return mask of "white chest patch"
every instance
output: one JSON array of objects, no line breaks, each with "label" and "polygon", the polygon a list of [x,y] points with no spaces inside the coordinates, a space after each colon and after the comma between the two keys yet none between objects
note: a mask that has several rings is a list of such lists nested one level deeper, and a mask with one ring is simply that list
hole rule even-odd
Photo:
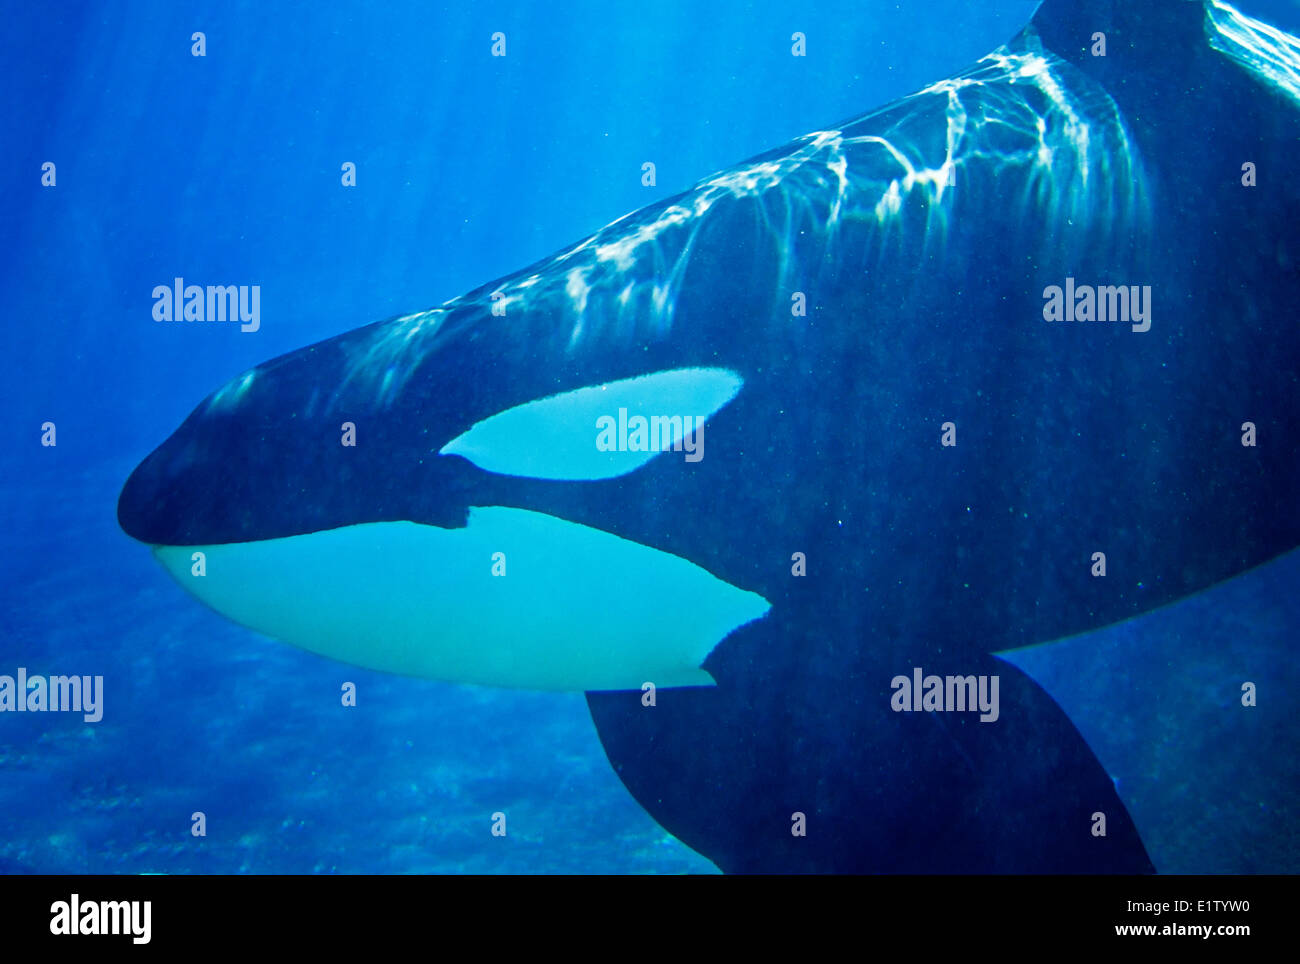
[{"label": "white chest patch", "polygon": [[[375,670],[465,683],[548,690],[638,689],[647,681],[659,687],[710,685],[715,681],[699,666],[711,650],[732,630],[764,615],[771,606],[762,596],[735,587],[685,559],[598,530],[541,513],[507,507],[472,507],[466,528],[446,529],[407,522],[370,523],[285,538],[207,546],[157,546],[154,555],[183,587],[224,616],[266,635],[322,655]],[[203,575],[194,575],[196,551],[204,553]]]}]

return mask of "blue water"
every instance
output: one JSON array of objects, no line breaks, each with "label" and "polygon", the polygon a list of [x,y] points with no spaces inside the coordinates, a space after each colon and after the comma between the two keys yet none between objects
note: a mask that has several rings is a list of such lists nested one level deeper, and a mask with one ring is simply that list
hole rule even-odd
[{"label": "blue water", "polygon": [[[0,582],[0,672],[102,674],[106,692],[103,722],[91,725],[70,714],[0,715],[0,867],[45,872],[711,872],[712,865],[661,830],[628,795],[604,759],[581,695],[518,693],[383,676],[290,649],[222,620],[181,591],[117,526],[113,506],[126,475],[213,389],[260,361],[381,318],[428,307],[540,258],[632,210],[680,191],[705,174],[909,92],[959,69],[1010,37],[1033,13],[1032,0],[985,3],[741,2],[618,4],[591,1],[554,4],[292,3],[158,3],[9,5],[0,50],[5,96],[0,174],[3,406],[3,578]],[[260,284],[262,328],[155,325],[150,291],[178,276],[204,283]],[[1227,869],[1228,837],[1183,869]],[[1280,647],[1293,612],[1251,645]],[[792,31],[808,33],[809,57],[789,56]],[[490,58],[490,35],[506,32],[508,57]],[[357,188],[340,188],[340,164],[357,164]],[[57,448],[38,444],[44,421],[57,424]],[[43,162],[57,164],[57,188],[40,187]],[[343,682],[357,683],[358,706],[340,706]],[[491,836],[491,814],[508,814],[508,836]],[[192,32],[206,33],[207,57],[190,56]],[[190,835],[193,812],[207,814],[207,837]],[[641,185],[643,161],[657,162],[657,185]],[[1290,782],[1269,799],[1295,799]],[[1294,841],[1275,860],[1296,862]],[[1234,869],[1276,868],[1264,858]]]}]

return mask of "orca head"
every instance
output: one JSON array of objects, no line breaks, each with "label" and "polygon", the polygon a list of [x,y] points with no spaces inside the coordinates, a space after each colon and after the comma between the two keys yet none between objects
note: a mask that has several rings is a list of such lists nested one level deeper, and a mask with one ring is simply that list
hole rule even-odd
[{"label": "orca head", "polygon": [[619,484],[648,470],[684,480],[703,457],[704,425],[744,389],[735,370],[673,357],[665,347],[633,353],[561,351],[548,358],[545,339],[487,338],[483,329],[499,319],[430,312],[374,325],[284,356],[241,375],[206,399],[126,480],[117,508],[124,532],[151,546],[157,559],[182,586],[223,615],[273,637],[346,662],[409,675],[494,685],[567,691],[713,684],[700,664],[723,637],[768,611],[768,600],[719,578],[695,561],[630,538],[645,488]]}]

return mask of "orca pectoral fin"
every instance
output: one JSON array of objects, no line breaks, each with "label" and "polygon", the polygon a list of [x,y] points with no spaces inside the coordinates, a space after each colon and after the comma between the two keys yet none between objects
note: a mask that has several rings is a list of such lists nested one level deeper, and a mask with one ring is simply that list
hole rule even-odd
[{"label": "orca pectoral fin", "polygon": [[[725,640],[705,665],[718,681],[716,688],[661,691],[653,708],[644,706],[638,693],[588,693],[589,705],[607,755],[631,793],[667,830],[729,872],[1008,873],[1150,873],[1154,868],[1113,784],[1065,714],[1037,684],[1022,672],[986,654],[964,654],[951,669],[1000,676],[998,720],[981,723],[977,713],[895,712],[891,707],[891,677],[912,670],[891,656],[879,656],[858,637],[828,641],[809,619],[771,618],[742,627]],[[1096,813],[1105,814],[1105,837],[1092,834]],[[800,813],[806,834],[798,836]]]},{"label": "orca pectoral fin", "polygon": [[1279,761],[1294,761],[1300,730],[1293,694],[1300,692],[1300,667],[1292,652],[1300,607],[1294,588],[1300,580],[1300,549],[1175,604],[1100,630],[998,655],[1031,675],[1062,706],[1113,779],[1161,873],[1295,873],[1300,871],[1300,848],[1291,817],[1300,807],[1300,783],[1295,766],[1279,766]]}]

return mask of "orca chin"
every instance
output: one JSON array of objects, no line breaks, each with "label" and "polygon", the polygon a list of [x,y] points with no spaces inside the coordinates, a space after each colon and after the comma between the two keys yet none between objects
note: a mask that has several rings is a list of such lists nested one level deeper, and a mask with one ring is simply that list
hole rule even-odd
[{"label": "orca chin", "polygon": [[685,560],[590,528],[539,513],[503,507],[473,507],[466,527],[450,530],[407,522],[369,523],[279,539],[208,546],[155,546],[154,555],[183,588],[228,618],[270,636],[319,654],[371,669],[440,680],[542,690],[604,690],[714,685],[701,665],[714,646],[736,628],[763,615],[770,606],[761,597],[731,586]]}]

